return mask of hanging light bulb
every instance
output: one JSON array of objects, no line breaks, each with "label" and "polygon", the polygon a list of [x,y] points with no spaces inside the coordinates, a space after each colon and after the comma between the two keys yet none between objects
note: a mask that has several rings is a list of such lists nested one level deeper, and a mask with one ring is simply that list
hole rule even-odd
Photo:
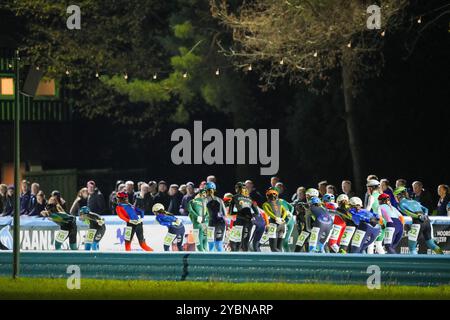
[{"label": "hanging light bulb", "polygon": [[220,71],[218,67],[216,71],[215,70],[215,75],[218,76],[220,75]]},{"label": "hanging light bulb", "polygon": [[126,81],[128,78],[128,77],[127,73],[125,73],[124,78]]},{"label": "hanging light bulb", "polygon": [[187,78],[188,75],[186,71],[183,75],[183,78]]},{"label": "hanging light bulb", "polygon": [[40,69],[40,67],[38,66],[36,66],[36,70],[39,71]]},{"label": "hanging light bulb", "polygon": [[352,46],[351,42],[350,41],[347,45],[348,48],[351,48]]},{"label": "hanging light bulb", "polygon": [[281,59],[279,63],[281,65],[285,64],[284,63],[284,59]]},{"label": "hanging light bulb", "polygon": [[318,52],[316,51],[313,56],[316,57],[318,56]]},{"label": "hanging light bulb", "polygon": [[8,64],[8,67],[11,68],[12,68],[12,64]]},{"label": "hanging light bulb", "polygon": [[417,21],[418,24],[421,24],[422,21],[420,16],[419,19]]},{"label": "hanging light bulb", "polygon": [[383,37],[385,36],[385,32],[384,30],[381,34],[382,38]]},{"label": "hanging light bulb", "polygon": [[65,74],[66,72],[66,75],[68,75],[70,74],[69,70],[66,70]]},{"label": "hanging light bulb", "polygon": [[98,78],[99,78],[99,74],[100,73],[96,72],[95,77]]},{"label": "hanging light bulb", "polygon": [[247,70],[250,71],[252,71],[252,65],[251,64],[249,65]]},{"label": "hanging light bulb", "polygon": [[156,72],[153,76],[153,79],[156,80],[157,79],[157,75]]}]

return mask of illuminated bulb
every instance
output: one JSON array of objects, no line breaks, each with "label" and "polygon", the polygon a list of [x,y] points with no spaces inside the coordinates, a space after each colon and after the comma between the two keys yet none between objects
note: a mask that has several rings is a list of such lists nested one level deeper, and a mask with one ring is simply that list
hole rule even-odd
[{"label": "illuminated bulb", "polygon": [[124,76],[125,81],[126,80],[128,79],[128,75],[126,73]]},{"label": "illuminated bulb", "polygon": [[285,64],[284,63],[284,60],[282,58],[279,63],[281,65]]},{"label": "illuminated bulb", "polygon": [[384,30],[381,34],[382,38],[383,37],[385,36],[385,32]]},{"label": "illuminated bulb", "polygon": [[99,77],[99,73],[97,72],[96,71],[95,77],[98,78]]},{"label": "illuminated bulb", "polygon": [[8,64],[8,67],[11,68],[12,68],[12,64]]},{"label": "illuminated bulb", "polygon": [[252,66],[251,63],[248,67],[248,71],[252,71]]},{"label": "illuminated bulb", "polygon": [[351,48],[352,45],[350,41],[347,46],[349,48]]},{"label": "illuminated bulb", "polygon": [[313,56],[315,57],[319,56],[318,55],[317,51],[316,51]]},{"label": "illuminated bulb", "polygon": [[216,76],[219,76],[220,75],[220,71],[218,67],[215,73]]},{"label": "illuminated bulb", "polygon": [[38,72],[40,68],[39,67],[38,65],[36,68],[36,69]]},{"label": "illuminated bulb", "polygon": [[420,16],[419,19],[418,18],[417,22],[419,25],[422,21]]},{"label": "illuminated bulb", "polygon": [[186,71],[183,75],[183,78],[187,78],[188,75]]},{"label": "illuminated bulb", "polygon": [[156,80],[157,79],[157,75],[156,72],[153,76],[153,79]]},{"label": "illuminated bulb", "polygon": [[69,70],[66,70],[65,74],[66,72],[66,75],[68,75],[70,74]]}]

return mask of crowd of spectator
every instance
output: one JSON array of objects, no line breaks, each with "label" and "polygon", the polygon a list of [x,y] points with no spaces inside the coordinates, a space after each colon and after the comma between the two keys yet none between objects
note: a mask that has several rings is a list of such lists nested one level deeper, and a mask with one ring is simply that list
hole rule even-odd
[{"label": "crowd of spectator", "polygon": [[[207,182],[213,182],[217,185],[216,177],[211,175],[197,186],[192,182],[179,185],[174,183],[170,184],[163,180],[158,182],[154,181],[145,182],[141,181],[136,184],[132,181],[126,181],[120,180],[116,182],[115,187],[107,199],[98,188],[94,181],[88,181],[85,186],[79,190],[70,209],[59,191],[55,190],[51,192],[50,196],[54,196],[65,211],[73,215],[78,215],[79,209],[84,206],[88,206],[91,211],[104,215],[115,214],[115,208],[117,201],[116,196],[117,192],[126,192],[130,203],[141,209],[148,215],[152,214],[151,208],[156,203],[161,203],[171,214],[188,216],[187,205],[195,196],[198,191],[204,187]],[[417,200],[435,214],[439,216],[447,216],[447,206],[450,200],[449,185],[442,184],[437,187],[437,195],[438,201],[436,202],[432,193],[424,187],[423,183],[415,180],[409,187],[406,179],[396,179],[395,188],[402,186],[407,187],[411,199]],[[20,216],[37,216],[46,208],[46,196],[37,182],[31,183],[24,179],[20,186]],[[0,184],[0,216],[12,216],[15,208],[14,198],[15,186],[11,185]],[[327,193],[335,195],[345,194],[350,198],[354,196],[351,180],[343,180],[339,189],[326,181],[321,181],[316,185],[321,196]],[[283,182],[277,177],[271,177],[269,187],[276,187],[280,192],[280,197],[292,203],[297,199],[304,199],[306,187],[298,187],[293,195],[289,194]],[[250,196],[260,207],[265,200],[264,194],[259,191],[251,180],[246,180],[245,184],[250,193]],[[393,195],[393,190],[388,179],[380,179],[375,175],[368,175],[367,180],[375,179],[380,181],[382,191],[390,195],[394,206],[396,201]],[[223,195],[222,191],[219,186],[217,192],[219,196]],[[364,196],[366,206],[368,194]]]}]

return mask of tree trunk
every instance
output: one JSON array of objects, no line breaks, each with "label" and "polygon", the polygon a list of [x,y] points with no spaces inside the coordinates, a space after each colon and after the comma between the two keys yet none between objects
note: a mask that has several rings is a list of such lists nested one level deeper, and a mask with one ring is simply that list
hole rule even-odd
[{"label": "tree trunk", "polygon": [[357,127],[357,122],[355,114],[355,108],[353,98],[353,69],[350,62],[346,64],[345,60],[342,64],[342,71],[343,89],[345,108],[345,118],[348,137],[348,142],[352,160],[353,174],[353,190],[358,194],[362,194],[364,183],[362,176],[363,166],[361,155],[360,142]]}]

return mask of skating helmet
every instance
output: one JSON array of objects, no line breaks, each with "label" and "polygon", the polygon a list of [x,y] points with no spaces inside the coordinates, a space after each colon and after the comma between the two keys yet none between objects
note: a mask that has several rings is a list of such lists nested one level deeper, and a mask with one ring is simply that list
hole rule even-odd
[{"label": "skating helmet", "polygon": [[319,191],[317,189],[313,188],[308,188],[310,189],[307,189],[305,193],[307,195],[305,196],[314,197],[319,197]]},{"label": "skating helmet", "polygon": [[165,211],[164,205],[160,203],[155,203],[157,204],[154,204],[152,208],[152,212],[158,212]]},{"label": "skating helmet", "polygon": [[216,184],[213,182],[207,182],[205,186],[205,189],[208,190],[216,190]]},{"label": "skating helmet", "polygon": [[324,203],[325,202],[334,202],[335,200],[335,196],[332,194],[327,193],[327,194],[324,195],[322,199]]},{"label": "skating helmet", "polygon": [[369,180],[368,179],[366,186],[369,187],[378,187],[380,184],[381,183],[377,180],[373,179]]},{"label": "skating helmet", "polygon": [[310,199],[310,204],[314,205],[318,205],[321,204],[321,201],[319,197],[315,197],[315,196]]},{"label": "skating helmet", "polygon": [[349,200],[350,205],[353,206],[361,206],[362,208],[363,204],[362,200],[358,197],[351,197]]},{"label": "skating helmet", "polygon": [[407,191],[406,187],[402,186],[397,188],[396,188],[394,192],[394,195],[397,196],[403,193],[406,193]]},{"label": "skating helmet", "polygon": [[390,196],[388,195],[389,194],[383,193],[379,195],[378,198],[379,201],[384,201],[390,199]]},{"label": "skating helmet", "polygon": [[118,192],[116,195],[117,198],[120,199],[126,199],[128,198],[128,194],[125,192]]},{"label": "skating helmet", "polygon": [[90,208],[88,206],[84,206],[79,209],[79,214],[86,214],[90,213]]},{"label": "skating helmet", "polygon": [[348,196],[345,194],[341,194],[337,197],[336,202],[339,203],[345,201],[347,201],[348,203],[349,199]]},{"label": "skating helmet", "polygon": [[277,198],[279,194],[279,193],[277,188],[269,188],[266,192],[266,196],[268,197],[272,195],[276,196]]},{"label": "skating helmet", "polygon": [[223,198],[223,201],[226,202],[231,201],[233,196],[231,193],[226,193]]}]

